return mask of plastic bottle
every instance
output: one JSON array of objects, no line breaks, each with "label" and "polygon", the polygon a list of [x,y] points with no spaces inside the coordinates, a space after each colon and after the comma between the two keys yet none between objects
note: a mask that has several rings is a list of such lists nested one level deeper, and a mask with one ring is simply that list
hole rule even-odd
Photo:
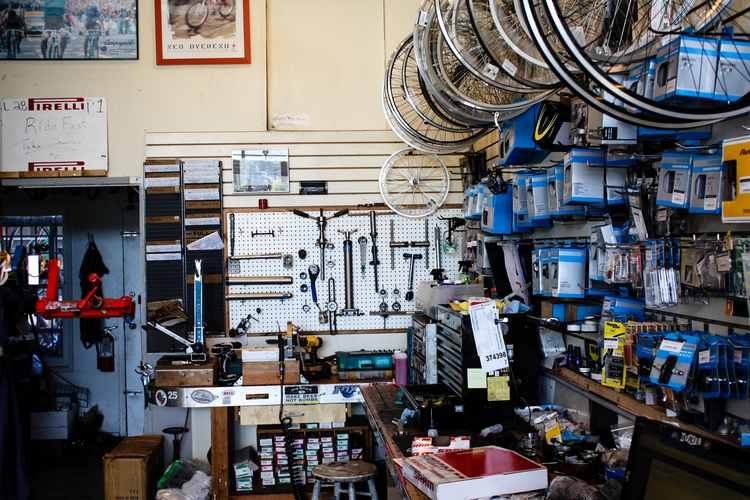
[{"label": "plastic bottle", "polygon": [[392,360],[394,368],[394,377],[393,382],[395,386],[408,385],[408,358],[407,354],[400,351],[401,350],[396,350],[392,356]]},{"label": "plastic bottle", "polygon": [[493,425],[485,428],[480,431],[480,436],[485,437],[491,433],[501,433],[503,430],[503,425],[498,423],[498,424]]}]

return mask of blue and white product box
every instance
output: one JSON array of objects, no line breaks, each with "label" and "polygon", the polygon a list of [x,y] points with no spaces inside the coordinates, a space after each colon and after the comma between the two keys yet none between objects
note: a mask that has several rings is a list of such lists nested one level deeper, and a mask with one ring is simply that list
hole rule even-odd
[{"label": "blue and white product box", "polygon": [[522,114],[512,119],[504,121],[499,132],[499,142],[498,165],[514,165],[535,164],[540,162],[547,156],[548,151],[540,149],[533,140],[533,134],[541,107],[541,103],[537,103]]},{"label": "blue and white product box", "polygon": [[714,94],[714,99],[723,102],[733,102],[750,92],[750,49],[750,42],[730,39],[722,39],[720,43],[717,77]]},{"label": "blue and white product box", "polygon": [[689,213],[695,213],[720,214],[724,197],[725,183],[725,166],[720,155],[713,155],[709,156],[694,156],[692,167],[692,187],[691,192]]},{"label": "blue and white product box", "polygon": [[552,297],[552,287],[550,275],[551,249],[546,247],[539,250],[541,266],[541,275],[542,295],[548,297]]},{"label": "blue and white product box", "polygon": [[474,186],[474,201],[471,212],[472,219],[476,220],[481,219],[483,212],[483,195],[482,197],[483,190],[486,185],[481,183]]},{"label": "blue and white product box", "polygon": [[[558,248],[555,256],[556,260],[556,273],[552,276],[553,294],[554,297],[573,298],[581,298],[585,296],[586,264],[586,249],[580,248]],[[553,270],[551,261],[550,268],[551,273]]]},{"label": "blue and white product box", "polygon": [[481,231],[477,233],[476,240],[476,264],[477,270],[483,274],[491,274],[491,268],[488,255],[487,254],[486,248],[488,244],[492,244],[499,241],[502,241],[502,237],[488,234]]},{"label": "blue and white product box", "polygon": [[532,295],[542,295],[542,268],[541,264],[540,253],[541,249],[536,249],[531,252],[532,276]]},{"label": "blue and white product box", "polygon": [[690,203],[691,178],[692,156],[688,154],[670,152],[662,154],[662,159],[657,190],[657,194],[656,205],[665,206],[680,208],[688,208]]},{"label": "blue and white product box", "polygon": [[588,271],[589,281],[604,281],[604,275],[599,275],[599,260],[604,254],[603,244],[600,246],[599,232],[596,227],[591,228],[590,239],[588,265]]},{"label": "blue and white product box", "polygon": [[474,214],[475,207],[477,202],[476,197],[476,186],[468,186],[464,192],[463,209],[463,217],[466,219],[477,220],[481,218]]},{"label": "blue and white product box", "polygon": [[[632,65],[629,69],[629,74],[627,82],[628,88],[640,96],[649,99],[653,99],[655,83],[656,67],[656,60],[650,59],[647,61]],[[640,112],[638,109],[636,112]]]},{"label": "blue and white product box", "polygon": [[672,103],[683,102],[699,99],[714,99],[719,49],[719,41],[709,38],[701,38],[686,36],[680,36],[657,50],[654,96],[654,101],[668,101]]},{"label": "blue and white product box", "polygon": [[638,321],[644,321],[644,302],[639,300],[626,297],[608,296],[604,298],[602,307],[603,319],[608,320],[625,321],[629,320]]},{"label": "blue and white product box", "polygon": [[548,188],[547,186],[549,212],[551,216],[580,215],[586,214],[583,206],[575,204],[564,204],[564,166],[556,166],[548,169],[547,174]]},{"label": "blue and white product box", "polygon": [[540,174],[527,179],[527,205],[529,209],[529,215],[531,220],[550,219],[548,192],[547,188],[548,186],[546,174]]},{"label": "blue and white product box", "polygon": [[605,158],[605,181],[606,185],[605,190],[605,203],[608,205],[625,204],[625,200],[622,193],[626,190],[626,179],[628,167],[636,164],[635,158],[632,154],[618,153],[608,153]]},{"label": "blue and white product box", "polygon": [[493,194],[486,185],[482,185],[482,200],[483,210],[481,222],[481,230],[494,234],[510,234],[512,230],[512,192],[508,191],[504,194]]},{"label": "blue and white product box", "polygon": [[604,204],[604,152],[599,150],[573,149],[564,155],[564,203]]},{"label": "blue and white product box", "polygon": [[529,215],[529,209],[527,199],[527,179],[531,178],[532,174],[528,173],[520,173],[518,174],[513,174],[513,212],[520,215]]}]

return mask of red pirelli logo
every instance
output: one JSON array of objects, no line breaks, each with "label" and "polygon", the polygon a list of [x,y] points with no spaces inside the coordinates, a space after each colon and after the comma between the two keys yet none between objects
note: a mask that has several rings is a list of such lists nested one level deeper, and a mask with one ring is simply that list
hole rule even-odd
[{"label": "red pirelli logo", "polygon": [[85,99],[81,97],[77,98],[29,98],[29,109],[33,111],[51,111],[55,110],[66,111],[76,110],[83,111],[85,108]]},{"label": "red pirelli logo", "polygon": [[28,162],[28,171],[51,171],[80,170],[84,170],[85,161],[60,161],[58,162]]}]

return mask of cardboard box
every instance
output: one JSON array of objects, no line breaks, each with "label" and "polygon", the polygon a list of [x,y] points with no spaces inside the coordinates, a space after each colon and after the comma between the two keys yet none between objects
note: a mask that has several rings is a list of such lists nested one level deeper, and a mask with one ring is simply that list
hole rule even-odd
[{"label": "cardboard box", "polygon": [[717,73],[717,79],[714,92],[714,99],[723,102],[735,102],[750,91],[750,73],[747,66],[750,61],[750,43],[740,40],[722,39],[720,43]]},{"label": "cardboard box", "polygon": [[529,210],[529,216],[531,220],[546,219],[550,218],[548,191],[548,183],[546,174],[532,176],[530,180],[527,180],[527,206]]},{"label": "cardboard box", "polygon": [[163,445],[163,435],[145,435],[143,436],[127,437],[112,451],[103,457],[104,471],[105,500],[150,500],[154,498],[156,493],[156,484],[164,472]]},{"label": "cardboard box", "polygon": [[76,408],[71,408],[67,410],[46,412],[30,413],[30,440],[52,440],[57,439],[64,440],[68,438],[71,430],[72,424],[77,414]]},{"label": "cardboard box", "polygon": [[396,460],[402,466],[404,476],[430,498],[434,500],[467,500],[543,489],[547,488],[547,468],[510,450],[492,446],[471,449]]},{"label": "cardboard box", "polygon": [[689,213],[704,213],[719,214],[721,211],[721,205],[724,199],[725,188],[724,183],[725,166],[722,161],[721,155],[713,155],[709,156],[697,156],[693,158],[692,179],[692,187],[691,192]]},{"label": "cardboard box", "polygon": [[258,470],[259,468],[258,464],[253,460],[255,454],[251,446],[235,451],[234,464],[235,478],[240,478],[252,476],[254,472]]}]

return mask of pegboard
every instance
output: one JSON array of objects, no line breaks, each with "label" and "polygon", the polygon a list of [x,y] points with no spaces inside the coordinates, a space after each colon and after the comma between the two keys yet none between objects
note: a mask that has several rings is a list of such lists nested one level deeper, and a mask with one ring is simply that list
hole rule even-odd
[{"label": "pegboard", "polygon": [[[247,334],[276,332],[290,321],[304,331],[329,332],[329,325],[319,323],[318,308],[313,304],[309,267],[313,264],[320,265],[319,230],[317,220],[320,211],[309,210],[310,219],[288,212],[227,212],[225,221],[227,230],[227,256],[254,256],[266,254],[292,255],[292,268],[285,268],[283,258],[263,259],[227,259],[228,278],[251,277],[291,277],[292,283],[263,285],[227,284],[227,295],[262,293],[290,293],[291,299],[229,300],[229,326],[234,329],[250,313],[255,319],[249,319]],[[316,280],[318,304],[325,311],[329,295],[329,278],[333,278],[335,297],[340,312],[345,306],[344,234],[338,231],[351,231],[352,255],[353,306],[364,314],[356,316],[338,315],[337,324],[339,332],[392,329],[405,330],[411,323],[410,314],[391,314],[385,319],[379,315],[370,315],[371,311],[380,311],[381,296],[376,290],[372,259],[372,246],[369,211],[352,211],[348,214],[328,220],[324,236],[334,247],[325,251],[325,271]],[[444,239],[450,222],[439,218],[463,217],[461,209],[442,209],[428,217],[420,219],[407,219],[391,212],[376,212],[378,258],[378,287],[387,291],[385,298],[390,312],[395,301],[400,303],[402,312],[414,312],[414,299],[405,301],[409,278],[409,260],[403,256],[409,253],[423,254],[423,258],[414,262],[413,292],[416,296],[419,282],[432,279],[430,272],[438,266],[435,251],[435,232],[436,226]],[[447,279],[458,279],[458,262],[463,256],[458,253],[447,255],[441,251],[442,266]],[[394,248],[392,260],[390,242],[421,242],[430,241],[429,247]],[[361,272],[360,239],[363,235],[366,239],[365,273]],[[335,211],[323,211],[323,217],[330,218]],[[298,257],[301,249],[307,251],[305,260]],[[465,233],[458,232],[453,236],[459,240]],[[304,283],[308,288],[305,293],[299,289]],[[302,309],[305,304],[311,307],[307,313]],[[306,279],[300,279],[300,273],[306,273]],[[331,268],[326,261],[334,261]]]}]

